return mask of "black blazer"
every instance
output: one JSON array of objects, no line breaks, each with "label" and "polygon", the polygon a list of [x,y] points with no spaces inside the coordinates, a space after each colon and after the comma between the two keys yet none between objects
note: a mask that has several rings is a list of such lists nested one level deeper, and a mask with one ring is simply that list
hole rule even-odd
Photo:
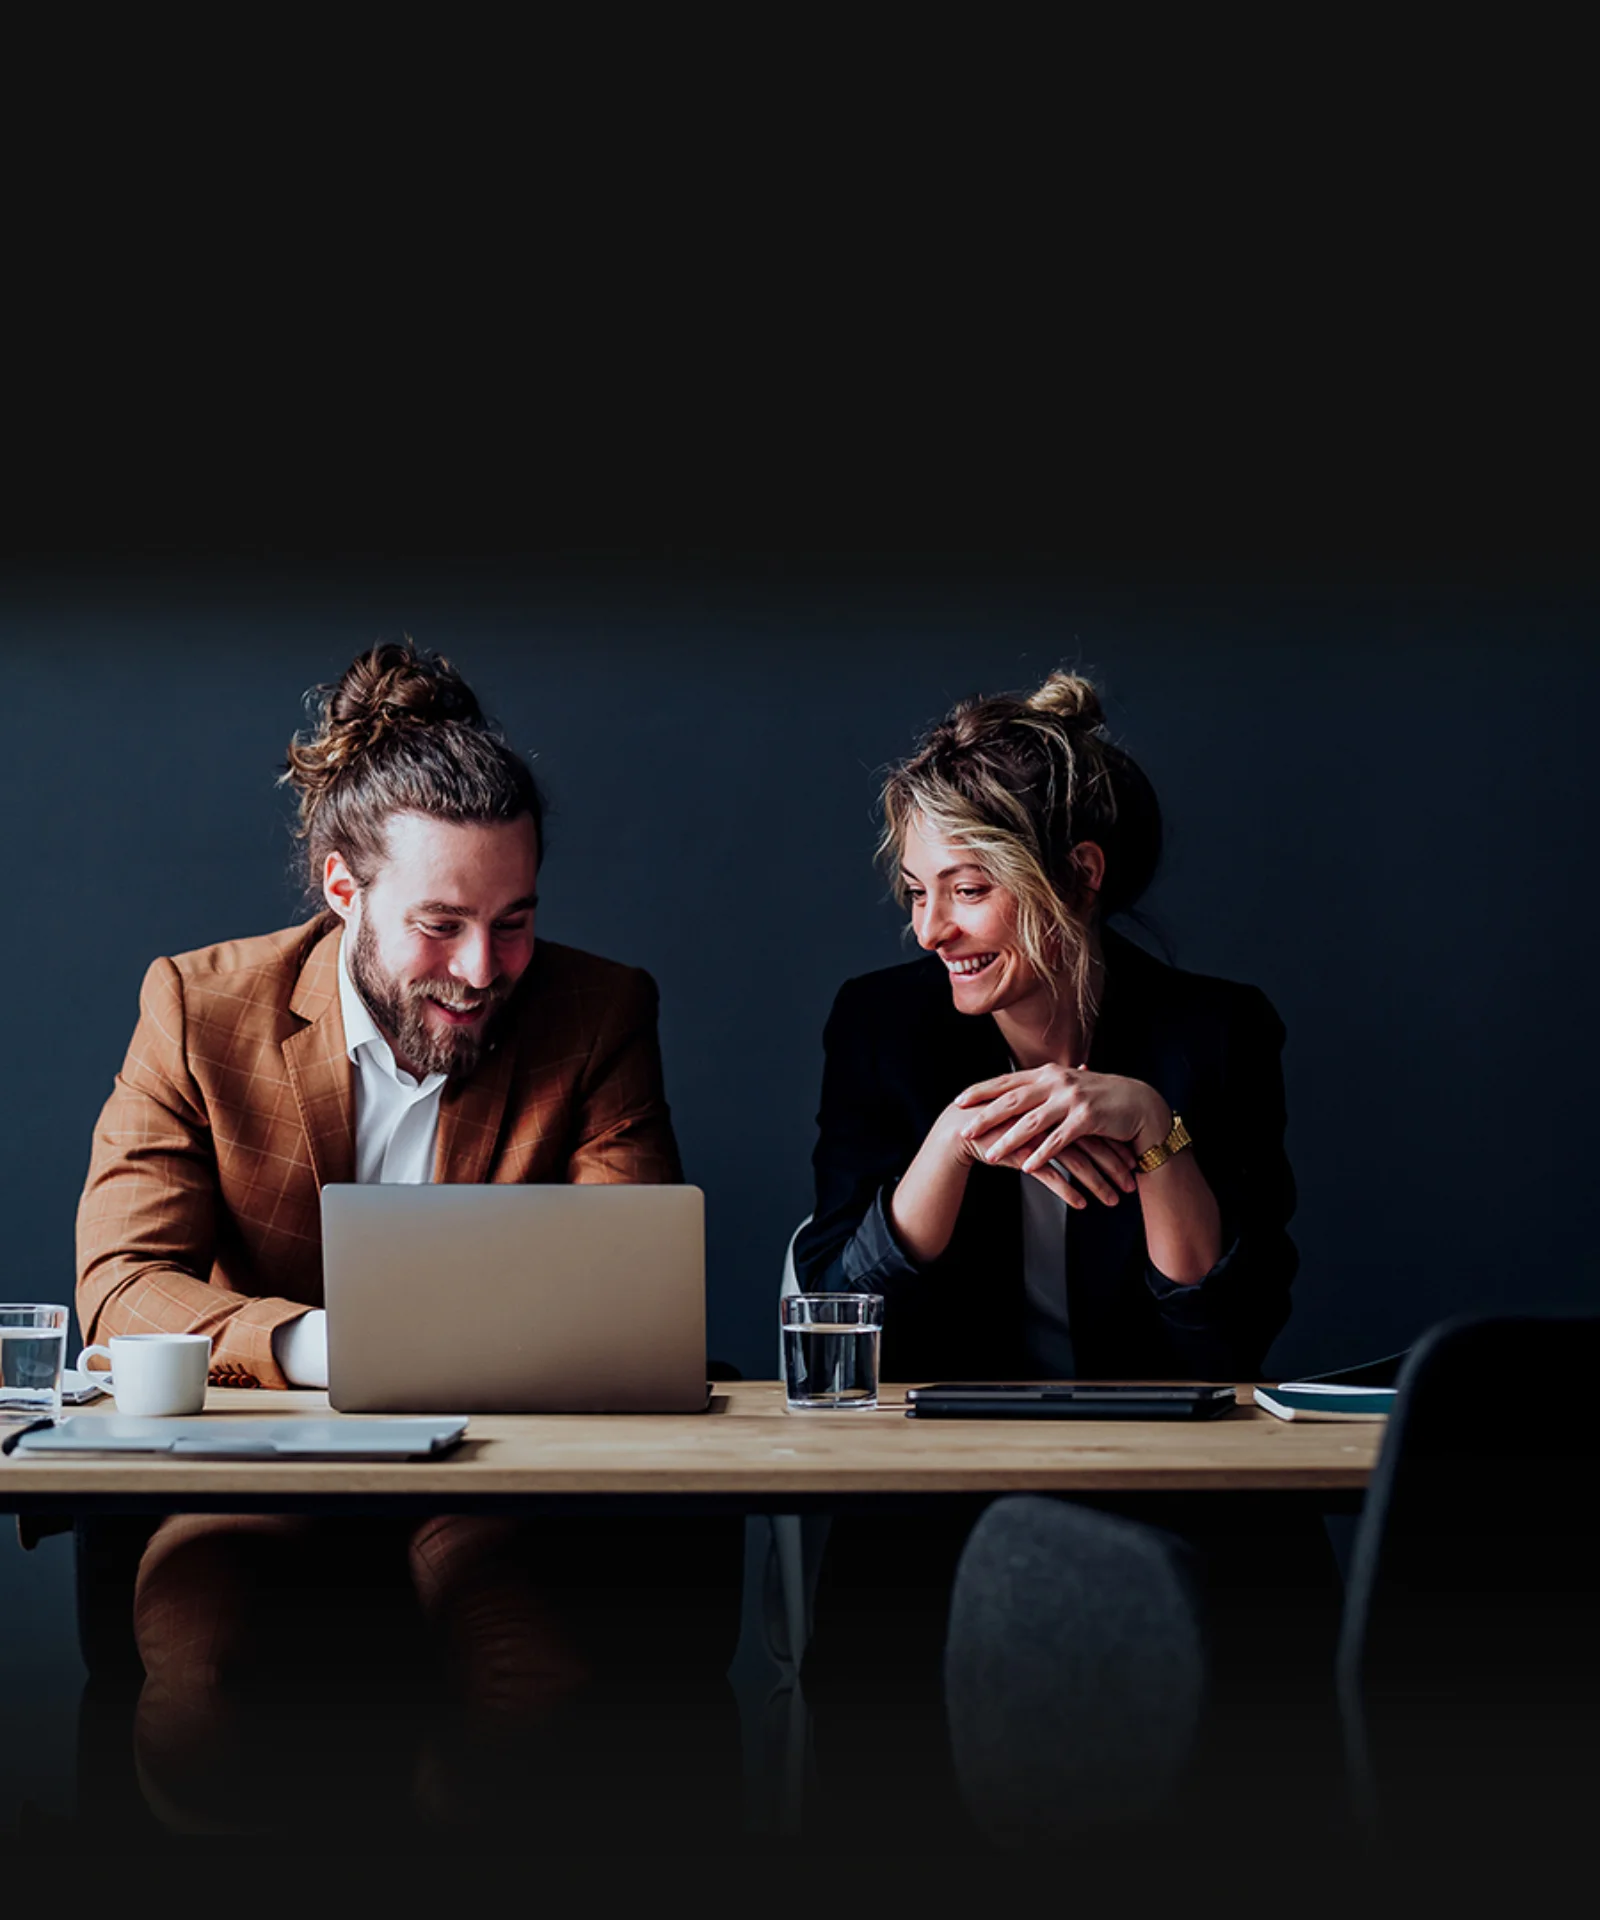
[{"label": "black blazer", "polygon": [[[1198,1160],[1220,1204],[1224,1252],[1203,1282],[1179,1288],[1150,1265],[1136,1196],[1068,1212],[1068,1309],[1078,1373],[1084,1377],[1257,1379],[1271,1341],[1286,1321],[1297,1254],[1286,1230],[1296,1193],[1283,1143],[1286,1119],[1280,1055],[1285,1031],[1269,1001],[1255,988],[1175,970],[1116,934],[1106,934],[1103,997],[1088,1064],[1095,1071],[1130,1076],[1156,1087],[1187,1123]],[[1025,1344],[1020,1173],[974,1167],[952,1241],[941,1258],[922,1268],[901,1248],[888,1217],[889,1199],[936,1117],[964,1087],[1009,1070],[1008,1052],[993,1018],[956,1013],[943,964],[933,957],[847,981],[827,1023],[814,1215],[795,1245],[796,1271],[804,1291],[876,1291],[886,1298],[881,1370],[886,1379],[1025,1378],[1037,1374]]]}]

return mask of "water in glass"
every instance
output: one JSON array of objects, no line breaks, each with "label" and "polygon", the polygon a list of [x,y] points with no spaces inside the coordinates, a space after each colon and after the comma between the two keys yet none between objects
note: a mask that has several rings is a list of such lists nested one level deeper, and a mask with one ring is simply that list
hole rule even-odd
[{"label": "water in glass", "polygon": [[879,1327],[809,1324],[783,1327],[786,1395],[790,1406],[869,1408],[877,1404]]},{"label": "water in glass", "polygon": [[59,1417],[61,1375],[64,1362],[66,1327],[0,1325],[0,1416]]}]

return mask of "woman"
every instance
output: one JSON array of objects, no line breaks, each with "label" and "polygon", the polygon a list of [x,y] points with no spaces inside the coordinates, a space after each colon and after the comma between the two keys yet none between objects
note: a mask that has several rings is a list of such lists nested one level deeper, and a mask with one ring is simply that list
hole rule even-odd
[{"label": "woman", "polygon": [[[881,852],[926,958],[846,983],[827,1024],[814,1217],[796,1241],[796,1270],[805,1291],[870,1291],[884,1296],[883,1376],[900,1380],[1049,1377],[1255,1379],[1286,1316],[1297,1255],[1286,1231],[1295,1192],[1284,1150],[1283,1026],[1257,989],[1174,970],[1107,928],[1108,919],[1135,906],[1158,865],[1163,830],[1156,795],[1134,761],[1107,738],[1099,698],[1086,678],[1057,672],[1030,696],[960,704],[886,780]],[[836,1520],[824,1562],[804,1679],[823,1755],[869,1708],[889,1706],[899,1736],[908,1819],[953,1811],[940,1754],[939,1667],[954,1564],[977,1509],[965,1506],[925,1520]],[[1277,1533],[1263,1556],[1253,1517],[1179,1501],[1138,1510],[1183,1535],[1213,1601],[1227,1663],[1256,1657],[1256,1568],[1326,1597],[1331,1566],[1319,1522]]]},{"label": "woman", "polygon": [[1255,1378],[1286,1316],[1296,1254],[1286,1232],[1295,1193],[1283,1146],[1282,1024],[1258,990],[1174,970],[1107,928],[1107,919],[1136,905],[1159,861],[1162,822],[1153,790],[1133,761],[1106,738],[1099,699],[1087,679],[1056,672],[1028,699],[993,698],[959,705],[887,779],[882,853],[926,959],[848,982],[827,1025],[814,1215],[795,1246],[802,1289],[869,1291],[885,1296],[884,1377]]}]

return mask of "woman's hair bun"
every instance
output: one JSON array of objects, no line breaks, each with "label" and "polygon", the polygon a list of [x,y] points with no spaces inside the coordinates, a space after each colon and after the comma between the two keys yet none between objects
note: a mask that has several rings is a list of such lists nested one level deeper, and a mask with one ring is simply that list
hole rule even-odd
[{"label": "woman's hair bun", "polygon": [[1052,673],[1025,701],[1026,707],[1037,712],[1046,713],[1092,728],[1104,724],[1104,714],[1098,694],[1092,682],[1082,676],[1058,670]]}]

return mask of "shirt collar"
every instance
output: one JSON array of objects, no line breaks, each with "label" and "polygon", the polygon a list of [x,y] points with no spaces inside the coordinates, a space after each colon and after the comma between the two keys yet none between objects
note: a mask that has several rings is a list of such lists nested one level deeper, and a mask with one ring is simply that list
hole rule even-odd
[{"label": "shirt collar", "polygon": [[399,1067],[389,1043],[376,1024],[366,1003],[352,980],[347,963],[346,938],[340,938],[337,967],[340,1007],[348,1058],[354,1064],[360,1064],[361,1051],[365,1048],[368,1061],[376,1065],[398,1086],[429,1092],[444,1083],[444,1074],[433,1074],[418,1082]]}]

